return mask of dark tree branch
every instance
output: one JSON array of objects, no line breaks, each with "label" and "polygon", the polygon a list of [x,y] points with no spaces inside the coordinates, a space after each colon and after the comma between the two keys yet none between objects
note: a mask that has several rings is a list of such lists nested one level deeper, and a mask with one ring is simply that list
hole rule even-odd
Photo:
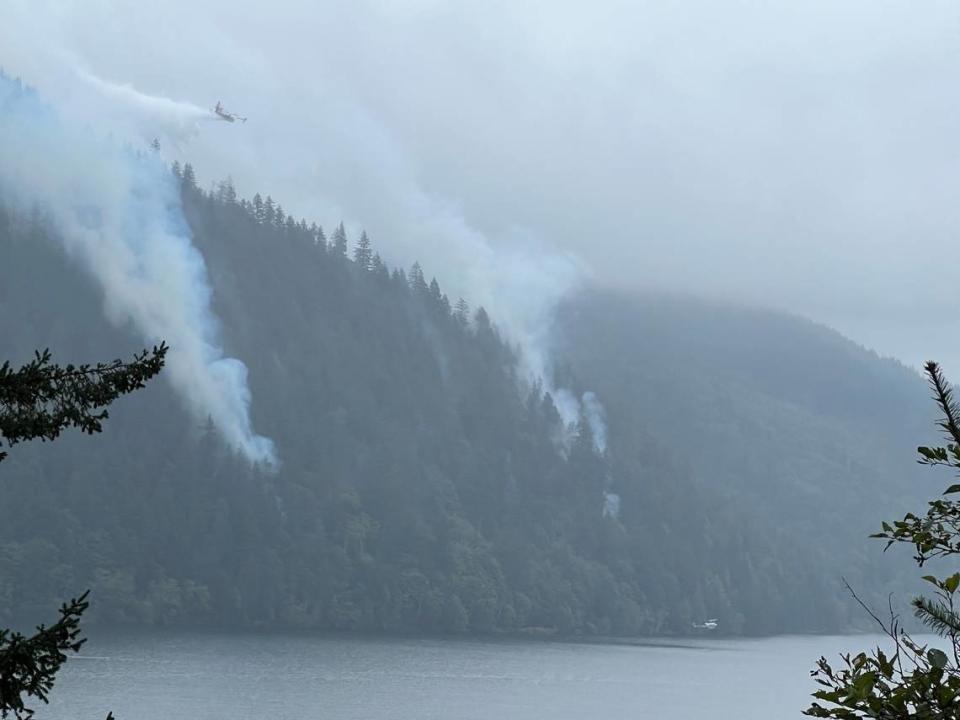
[{"label": "dark tree branch", "polygon": [[55,675],[67,658],[67,652],[77,653],[86,640],[80,636],[79,621],[88,604],[87,600],[88,592],[62,606],[60,610],[60,620],[50,627],[38,626],[36,633],[29,637],[0,628],[0,718],[14,717],[18,720],[25,720],[33,717],[34,711],[25,706],[25,699],[35,698],[47,704],[47,695],[53,686]]},{"label": "dark tree branch", "polygon": [[[141,388],[163,368],[167,351],[166,345],[162,344],[151,351],[144,350],[129,362],[116,361],[94,365],[62,366],[52,364],[49,350],[36,353],[32,361],[15,371],[7,361],[0,368],[0,436],[10,445],[31,439],[55,440],[65,428],[76,427],[89,434],[100,432],[108,413],[104,408],[120,396]],[[7,455],[0,452],[0,462]]]}]

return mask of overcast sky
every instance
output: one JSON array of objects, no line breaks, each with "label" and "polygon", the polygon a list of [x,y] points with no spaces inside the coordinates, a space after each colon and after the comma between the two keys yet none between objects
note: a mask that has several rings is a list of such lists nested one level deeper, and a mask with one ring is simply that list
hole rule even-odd
[{"label": "overcast sky", "polygon": [[[270,193],[287,208],[329,226],[343,217],[353,228],[366,227],[378,249],[405,265],[417,257],[442,280],[463,269],[443,252],[443,228],[475,232],[499,247],[536,244],[578,257],[595,282],[626,289],[661,288],[782,308],[832,325],[859,342],[915,365],[927,357],[941,358],[960,379],[960,329],[956,259],[960,224],[960,6],[947,1],[815,0],[644,2],[537,0],[350,2],[175,0],[140,2],[4,0],[0,10],[0,65],[51,92],[63,91],[76,64],[109,81],[209,107],[217,101],[251,119],[246,125],[206,124],[189,144],[164,151],[193,160],[203,182],[230,174],[243,194]],[[419,221],[434,228],[418,234]]]}]

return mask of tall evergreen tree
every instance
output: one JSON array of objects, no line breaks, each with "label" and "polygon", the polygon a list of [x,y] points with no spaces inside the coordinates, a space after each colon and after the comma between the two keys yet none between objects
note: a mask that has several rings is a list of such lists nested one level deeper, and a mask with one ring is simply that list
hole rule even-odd
[{"label": "tall evergreen tree", "polygon": [[440,307],[442,295],[439,284],[435,277],[433,277],[429,285],[428,292],[430,298],[436,307]]},{"label": "tall evergreen tree", "polygon": [[315,244],[326,250],[327,248],[327,239],[322,227],[313,221],[310,227],[310,233]]},{"label": "tall evergreen tree", "polygon": [[347,236],[343,222],[340,222],[333,234],[331,240],[331,252],[334,256],[345,258],[347,254],[348,244]]},{"label": "tall evergreen tree", "polygon": [[389,270],[379,254],[380,253],[374,253],[371,263],[371,269],[374,275],[382,279],[389,279],[390,275]]},{"label": "tall evergreen tree", "polygon": [[478,334],[491,334],[493,330],[492,324],[489,315],[485,309],[481,305],[474,314],[474,324],[477,330]]},{"label": "tall evergreen tree", "polygon": [[366,232],[362,231],[360,237],[354,250],[354,259],[357,265],[364,270],[368,271],[372,269],[373,254],[372,253],[371,244]]},{"label": "tall evergreen tree", "polygon": [[219,201],[229,204],[233,204],[237,202],[237,194],[232,179],[228,177],[227,179],[220,182],[217,187],[217,197]]},{"label": "tall evergreen tree", "polygon": [[470,320],[470,312],[469,305],[464,298],[460,297],[454,307],[454,315],[460,324],[464,326],[468,325]]},{"label": "tall evergreen tree", "polygon": [[419,262],[414,262],[410,269],[409,278],[409,283],[412,290],[420,297],[427,297],[429,290],[425,277]]},{"label": "tall evergreen tree", "polygon": [[264,201],[263,208],[263,224],[270,226],[274,226],[275,222],[276,210],[275,202],[269,194]]},{"label": "tall evergreen tree", "polygon": [[185,163],[183,167],[182,181],[184,186],[185,187],[190,190],[197,190],[197,186],[195,172],[193,166],[189,163]]}]

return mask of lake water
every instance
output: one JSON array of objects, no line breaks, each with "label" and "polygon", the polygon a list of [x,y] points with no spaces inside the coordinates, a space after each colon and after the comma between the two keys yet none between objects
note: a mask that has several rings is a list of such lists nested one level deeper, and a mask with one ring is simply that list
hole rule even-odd
[{"label": "lake water", "polygon": [[110,709],[119,720],[223,719],[324,720],[593,720],[695,719],[765,720],[801,717],[813,686],[808,674],[818,656],[868,648],[877,637],[780,637],[756,640],[701,639],[635,646],[536,642],[417,639],[353,639],[275,635],[181,634],[93,634],[82,656],[68,661],[53,692],[50,706],[39,710],[37,717],[57,720],[102,719]]}]

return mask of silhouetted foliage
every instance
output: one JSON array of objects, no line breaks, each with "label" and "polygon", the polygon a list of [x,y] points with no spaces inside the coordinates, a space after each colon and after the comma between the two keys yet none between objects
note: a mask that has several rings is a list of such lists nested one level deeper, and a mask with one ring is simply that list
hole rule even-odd
[{"label": "silhouetted foliage", "polygon": [[31,718],[35,711],[24,703],[33,697],[46,704],[57,673],[68,657],[67,652],[77,653],[86,640],[80,636],[80,617],[88,609],[87,592],[80,597],[72,600],[60,608],[61,618],[51,627],[38,626],[35,634],[29,637],[6,629],[0,629],[0,717]]},{"label": "silhouetted foliage", "polygon": [[[109,412],[104,408],[120,396],[141,388],[161,370],[167,349],[163,344],[149,352],[145,350],[128,363],[118,360],[108,363],[62,367],[52,364],[49,350],[37,352],[33,360],[14,371],[8,361],[0,365],[0,436],[10,445],[31,439],[54,440],[66,427],[77,427],[89,434],[100,432]],[[0,462],[6,457],[6,452],[0,452]]]},{"label": "silhouetted foliage", "polygon": [[[841,655],[841,665],[835,669],[824,657],[820,658],[812,675],[821,688],[813,696],[826,705],[815,702],[804,713],[810,716],[845,720],[855,718],[922,718],[926,720],[954,720],[960,717],[960,616],[957,611],[957,592],[960,587],[960,571],[943,577],[927,575],[922,579],[935,587],[934,597],[918,596],[912,602],[915,614],[925,626],[947,641],[949,650],[945,651],[918,642],[902,628],[898,617],[891,608],[889,618],[884,621],[861,601],[863,607],[890,639],[891,647],[886,651],[878,646],[871,652]],[[931,501],[924,517],[909,512],[899,521],[882,523],[882,531],[871,536],[887,540],[887,549],[896,542],[914,546],[916,564],[921,567],[932,558],[960,555],[960,501],[948,498]],[[946,446],[919,446],[920,464],[936,467],[944,466],[960,474],[960,408],[946,379],[937,363],[928,362],[925,369],[941,418],[937,425],[947,440]],[[960,484],[952,484],[944,492],[945,496],[960,494]]]},{"label": "silhouetted foliage", "polygon": [[[162,344],[149,352],[145,350],[126,363],[118,360],[108,363],[59,366],[51,363],[50,351],[36,352],[33,360],[14,371],[8,360],[0,368],[0,436],[9,445],[34,439],[55,440],[65,428],[76,427],[88,434],[99,433],[108,414],[104,408],[121,396],[141,388],[163,368],[167,347]],[[61,618],[50,627],[38,626],[35,634],[29,637],[6,629],[0,629],[0,717],[31,718],[35,712],[25,704],[31,697],[46,703],[57,672],[67,658],[67,652],[78,652],[84,641],[80,636],[79,620],[88,607],[87,592],[60,608]],[[28,575],[41,570],[27,563],[24,569]],[[0,461],[6,457],[6,453],[0,453]]]}]

